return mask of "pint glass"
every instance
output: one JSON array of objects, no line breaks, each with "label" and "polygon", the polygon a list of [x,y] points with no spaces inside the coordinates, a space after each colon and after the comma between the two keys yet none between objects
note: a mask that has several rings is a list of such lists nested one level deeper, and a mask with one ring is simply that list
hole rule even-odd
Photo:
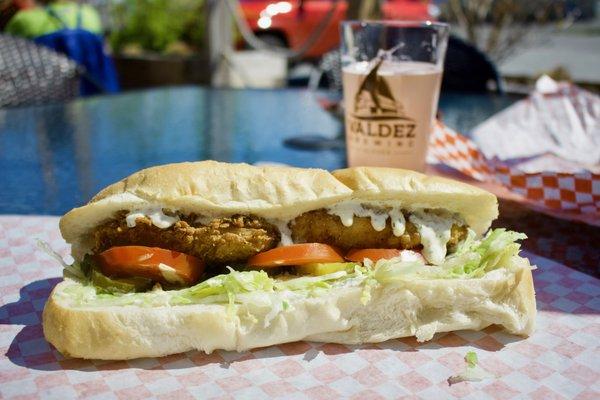
[{"label": "pint glass", "polygon": [[425,167],[428,141],[435,121],[449,29],[447,24],[428,22],[364,21],[346,21],[341,24],[343,85],[347,155],[349,166],[388,166],[423,171]]}]

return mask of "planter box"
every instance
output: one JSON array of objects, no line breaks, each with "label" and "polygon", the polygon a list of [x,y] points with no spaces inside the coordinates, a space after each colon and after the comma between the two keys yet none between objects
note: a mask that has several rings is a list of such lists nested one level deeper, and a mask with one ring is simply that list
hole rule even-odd
[{"label": "planter box", "polygon": [[210,70],[208,58],[202,55],[180,56],[141,55],[137,56],[120,55],[113,55],[113,59],[118,73],[121,87],[125,90],[160,86],[194,84],[210,84]]}]

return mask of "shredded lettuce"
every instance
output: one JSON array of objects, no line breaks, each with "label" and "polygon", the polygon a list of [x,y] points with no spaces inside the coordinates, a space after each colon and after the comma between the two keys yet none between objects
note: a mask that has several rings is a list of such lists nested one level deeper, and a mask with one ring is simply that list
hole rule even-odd
[{"label": "shredded lettuce", "polygon": [[523,240],[527,238],[526,234],[510,231],[503,228],[492,230],[480,241],[473,240],[474,235],[470,233],[468,239],[458,246],[456,253],[447,258],[444,264],[451,267],[453,275],[457,275],[463,277],[481,277],[487,272],[496,268],[501,265],[508,265],[511,258],[519,253],[520,247],[518,240]]},{"label": "shredded lettuce", "polygon": [[253,270],[239,271],[229,268],[228,273],[216,276],[188,288],[164,291],[159,286],[148,292],[132,293],[122,293],[96,288],[93,280],[88,278],[93,267],[86,261],[69,265],[62,262],[65,269],[65,276],[81,284],[69,286],[63,293],[75,305],[89,307],[119,305],[159,306],[164,305],[208,304],[227,304],[229,314],[233,316],[239,304],[271,308],[264,320],[266,327],[282,311],[293,307],[293,300],[299,298],[318,297],[338,287],[356,287],[361,289],[360,302],[365,305],[371,301],[373,289],[380,285],[395,284],[405,281],[421,279],[465,279],[482,277],[488,272],[501,267],[508,268],[516,263],[510,259],[518,255],[520,246],[516,241],[526,238],[524,234],[508,231],[504,229],[497,229],[489,232],[482,240],[477,240],[473,232],[439,265],[426,265],[424,260],[403,261],[399,258],[387,260],[380,260],[374,263],[366,259],[364,265],[356,264],[353,271],[349,269],[318,276],[289,277],[289,279],[276,279],[269,277],[266,272]]},{"label": "shredded lettuce", "polygon": [[76,305],[85,306],[137,305],[144,306],[202,304],[227,304],[229,313],[233,315],[237,303],[251,303],[258,306],[273,307],[283,310],[291,307],[290,299],[296,295],[304,297],[318,296],[332,287],[332,281],[339,285],[343,279],[352,276],[344,271],[340,271],[326,275],[314,277],[300,277],[287,280],[277,280],[270,277],[263,271],[237,271],[230,268],[228,273],[216,276],[188,288],[166,291],[156,289],[149,292],[135,293],[120,293],[116,292],[109,294],[105,291],[96,290],[92,285],[76,285],[70,286],[67,292],[68,296]]},{"label": "shredded lettuce", "polygon": [[277,282],[276,285],[278,290],[305,291],[313,293],[314,292],[319,292],[319,289],[327,289],[331,287],[330,281],[334,281],[343,278],[349,274],[345,271],[337,271],[329,274],[317,276],[308,276],[287,280]]},{"label": "shredded lettuce", "polygon": [[83,284],[87,283],[88,278],[87,277],[85,271],[80,268],[83,263],[77,263],[69,264],[63,259],[61,255],[54,251],[47,242],[37,239],[36,243],[39,249],[48,256],[53,259],[57,261],[63,268],[63,277],[71,279]]},{"label": "shredded lettuce", "polygon": [[354,281],[360,281],[362,285],[362,289],[360,299],[361,304],[366,305],[371,301],[371,293],[372,289],[380,283],[375,277],[375,271],[373,263],[368,259],[364,259],[364,266],[356,265],[354,269]]},{"label": "shredded lettuce", "polygon": [[476,382],[481,381],[485,379],[495,378],[495,376],[482,368],[478,365],[478,361],[477,354],[472,351],[468,351],[464,358],[466,364],[465,368],[463,372],[457,375],[452,376],[447,379],[448,384],[451,385],[465,381]]},{"label": "shredded lettuce", "polygon": [[185,304],[194,303],[194,299],[200,299],[215,296],[226,297],[228,305],[228,313],[233,314],[235,310],[234,306],[235,304],[236,296],[246,293],[263,292],[273,292],[275,284],[274,280],[268,276],[266,272],[262,271],[236,271],[228,266],[229,273],[216,276],[189,288],[180,290],[174,298],[172,304]]},{"label": "shredded lettuce", "polygon": [[467,364],[467,368],[468,367],[472,368],[476,366],[478,362],[477,354],[473,351],[468,351],[464,358]]},{"label": "shredded lettuce", "polygon": [[397,259],[383,260],[378,261],[374,266],[375,278],[379,283],[388,283],[400,280],[429,279],[457,279],[478,278],[482,277],[488,272],[495,269],[512,265],[510,261],[513,257],[518,255],[521,246],[515,241],[527,238],[525,234],[499,229],[491,230],[482,240],[475,240],[475,235],[471,230],[466,240],[459,244],[455,252],[447,257],[444,262],[437,266],[427,265],[422,261],[401,262]]}]

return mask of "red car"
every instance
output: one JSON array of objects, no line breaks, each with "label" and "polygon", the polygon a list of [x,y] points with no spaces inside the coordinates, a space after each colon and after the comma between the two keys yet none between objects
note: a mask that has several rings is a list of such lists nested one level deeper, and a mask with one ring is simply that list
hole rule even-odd
[{"label": "red car", "polygon": [[[253,31],[264,40],[272,44],[286,47],[297,50],[309,37],[329,11],[334,2],[330,0],[301,0],[283,1],[241,0],[241,6],[247,21]],[[421,20],[434,19],[436,7],[427,0],[386,0],[382,6],[383,18],[397,20]],[[319,56],[339,45],[339,23],[345,19],[348,6],[347,1],[337,1],[333,17],[321,36],[304,56],[310,58]]]}]

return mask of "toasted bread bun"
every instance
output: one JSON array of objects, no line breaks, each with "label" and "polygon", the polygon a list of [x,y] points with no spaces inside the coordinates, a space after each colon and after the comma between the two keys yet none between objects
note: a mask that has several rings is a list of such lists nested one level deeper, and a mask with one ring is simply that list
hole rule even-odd
[{"label": "toasted bread bun", "polygon": [[[126,359],[167,355],[195,349],[210,352],[217,349],[242,351],[253,348],[301,340],[310,340],[340,343],[369,343],[413,335],[422,341],[431,339],[435,333],[464,329],[482,329],[493,324],[500,325],[513,334],[528,335],[533,331],[536,311],[531,269],[527,260],[515,256],[502,268],[489,272],[483,278],[414,280],[374,286],[369,304],[361,304],[362,288],[353,286],[331,288],[327,293],[314,297],[296,298],[267,325],[266,318],[274,312],[270,307],[243,303],[234,308],[234,315],[225,304],[198,304],[175,306],[88,306],[75,303],[69,295],[69,287],[80,284],[68,279],[58,285],[51,294],[43,313],[43,324],[45,337],[64,355],[94,359]],[[134,210],[158,206],[175,211],[217,217],[238,214],[251,214],[270,219],[289,220],[307,211],[327,207],[342,201],[391,202],[409,210],[420,208],[443,209],[460,214],[476,232],[483,233],[497,215],[497,202],[494,195],[465,184],[408,171],[382,168],[355,168],[336,171],[333,175],[323,170],[280,167],[255,167],[244,164],[229,164],[207,161],[160,166],[143,170],[103,190],[86,205],[71,211],[61,219],[60,226],[63,236],[79,254],[89,248],[89,235],[92,229],[121,210]]]},{"label": "toasted bread bun", "polygon": [[218,349],[243,351],[248,349],[302,340],[352,344],[380,342],[394,338],[416,336],[419,341],[430,340],[435,333],[467,329],[479,330],[494,324],[501,325],[510,333],[526,336],[533,332],[536,312],[531,270],[527,260],[513,256],[514,266],[495,270],[477,279],[447,279],[406,281],[395,285],[382,285],[373,287],[371,301],[365,305],[361,304],[361,287],[350,287],[333,289],[325,295],[292,301],[289,308],[280,312],[266,327],[264,321],[271,308],[240,304],[233,315],[227,313],[227,306],[218,304],[147,307],[130,306],[92,307],[72,305],[64,294],[69,286],[79,284],[69,280],[60,283],[53,291],[43,313],[44,336],[62,353],[69,356],[92,359],[125,359],[162,356],[192,350],[200,350],[209,353]]},{"label": "toasted bread bun", "polygon": [[491,193],[468,184],[440,177],[425,175],[414,171],[390,168],[368,167],[357,167],[334,171],[333,175],[347,186],[353,190],[353,199],[363,202],[374,201],[393,201],[409,209],[421,208],[442,209],[459,214],[476,233],[482,234],[491,226],[491,222],[498,217],[498,205],[496,196]]},{"label": "toasted bread bun", "polygon": [[326,170],[271,166],[258,167],[245,164],[233,164],[209,161],[163,165],[142,170],[100,191],[88,204],[70,211],[60,219],[60,230],[66,241],[73,245],[73,253],[76,257],[84,254],[90,248],[89,231],[119,211],[139,209],[151,206],[160,206],[171,210],[208,216],[228,216],[236,214],[251,214],[261,217],[288,220],[310,210],[326,207],[351,196],[351,190],[337,180]]}]

